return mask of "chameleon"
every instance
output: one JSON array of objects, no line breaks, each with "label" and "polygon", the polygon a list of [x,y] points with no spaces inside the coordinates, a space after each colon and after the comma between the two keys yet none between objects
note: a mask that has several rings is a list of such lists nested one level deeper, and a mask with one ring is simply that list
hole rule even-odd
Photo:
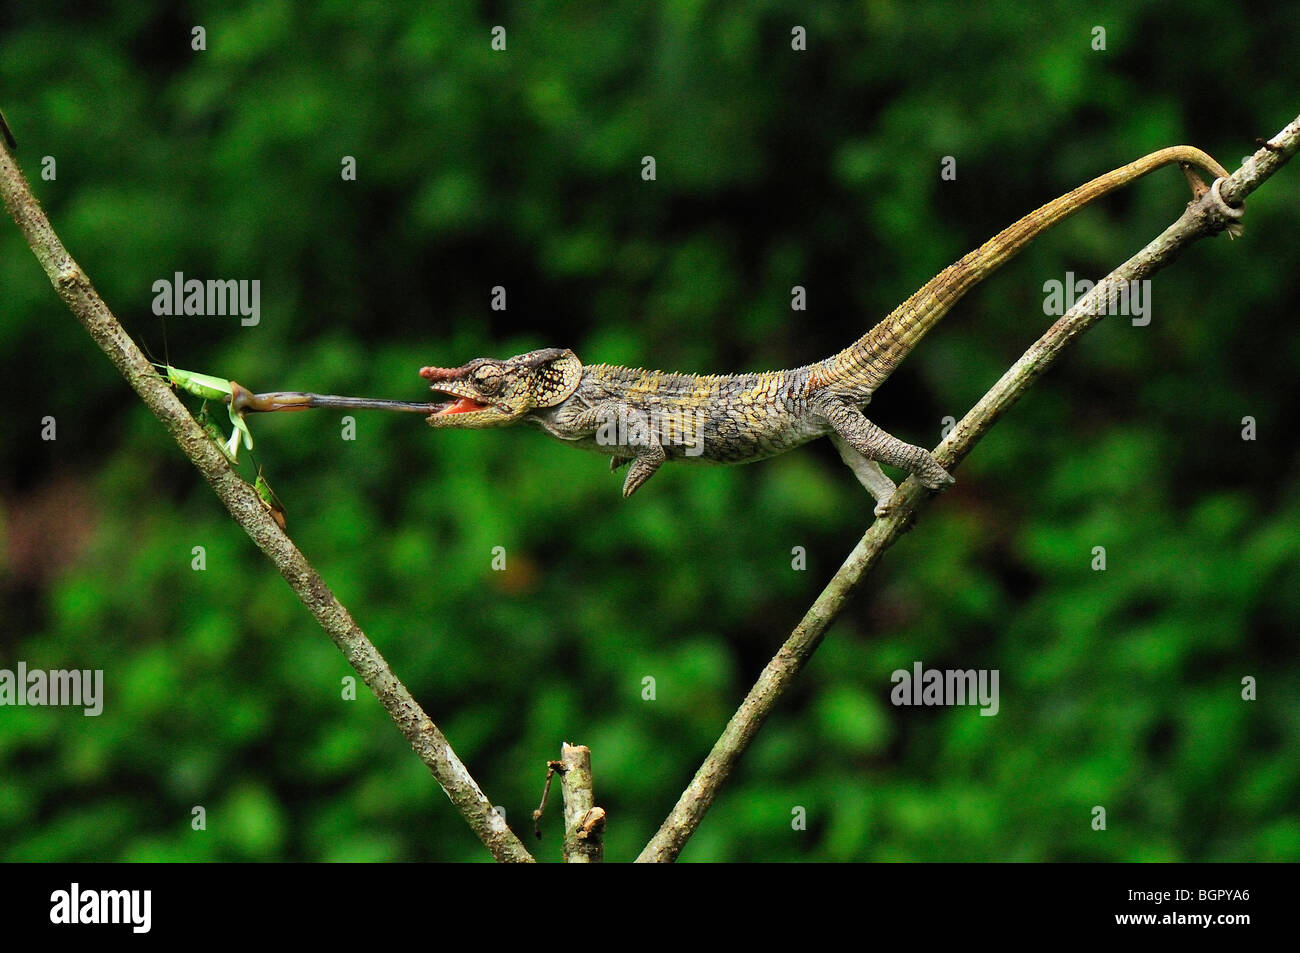
[{"label": "chameleon", "polygon": [[234,399],[240,410],[289,410],[312,406],[371,407],[427,413],[427,424],[438,429],[487,429],[519,424],[531,426],[568,445],[609,455],[611,472],[628,466],[621,493],[630,498],[666,463],[741,464],[773,457],[825,436],[875,501],[876,516],[887,515],[896,484],[880,467],[884,463],[913,475],[928,489],[941,490],[955,481],[926,449],[902,441],[868,419],[864,411],[878,389],[930,329],[973,287],[992,274],[1038,235],[1100,197],[1168,164],[1199,168],[1219,179],[1229,174],[1216,160],[1193,146],[1175,146],[1152,153],[1102,175],[1031,212],[943,270],[857,340],[832,357],[797,368],[756,373],[704,375],[584,363],[571,348],[548,347],[502,359],[479,357],[457,367],[424,366],[418,373],[444,401],[424,404],[293,393],[256,395],[237,387]]}]

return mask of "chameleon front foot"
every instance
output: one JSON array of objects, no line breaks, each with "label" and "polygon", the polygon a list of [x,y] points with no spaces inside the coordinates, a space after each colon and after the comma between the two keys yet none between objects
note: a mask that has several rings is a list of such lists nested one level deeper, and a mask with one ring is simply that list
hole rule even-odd
[{"label": "chameleon front foot", "polygon": [[654,474],[666,459],[666,455],[661,446],[656,445],[639,454],[633,459],[625,480],[622,493],[625,498],[629,497]]}]

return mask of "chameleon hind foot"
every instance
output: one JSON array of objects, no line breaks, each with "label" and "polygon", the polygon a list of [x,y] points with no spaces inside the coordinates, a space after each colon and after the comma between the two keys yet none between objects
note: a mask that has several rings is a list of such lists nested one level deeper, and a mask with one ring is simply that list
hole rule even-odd
[{"label": "chameleon hind foot", "polygon": [[940,490],[951,484],[955,483],[955,479],[942,467],[928,451],[922,451],[918,456],[917,468],[910,471],[928,488],[934,490]]}]

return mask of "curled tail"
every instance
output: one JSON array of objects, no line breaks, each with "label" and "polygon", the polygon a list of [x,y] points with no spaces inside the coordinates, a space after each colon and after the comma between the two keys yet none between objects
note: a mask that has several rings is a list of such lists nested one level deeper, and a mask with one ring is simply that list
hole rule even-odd
[{"label": "curled tail", "polygon": [[942,271],[863,336],[836,356],[815,364],[808,384],[810,393],[823,387],[840,396],[865,398],[878,388],[926,333],[969,290],[1018,253],[1038,235],[1096,199],[1172,162],[1200,168],[1216,178],[1228,176],[1227,170],[1205,152],[1190,146],[1175,146],[1155,152],[1096,178],[1030,213]]}]

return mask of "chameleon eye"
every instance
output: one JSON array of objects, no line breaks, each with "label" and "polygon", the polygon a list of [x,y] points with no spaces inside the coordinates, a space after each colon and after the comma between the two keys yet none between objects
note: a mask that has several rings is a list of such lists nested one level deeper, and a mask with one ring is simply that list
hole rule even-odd
[{"label": "chameleon eye", "polygon": [[482,393],[486,395],[495,394],[502,387],[503,375],[500,369],[494,365],[485,365],[475,370],[472,377],[475,387]]}]

